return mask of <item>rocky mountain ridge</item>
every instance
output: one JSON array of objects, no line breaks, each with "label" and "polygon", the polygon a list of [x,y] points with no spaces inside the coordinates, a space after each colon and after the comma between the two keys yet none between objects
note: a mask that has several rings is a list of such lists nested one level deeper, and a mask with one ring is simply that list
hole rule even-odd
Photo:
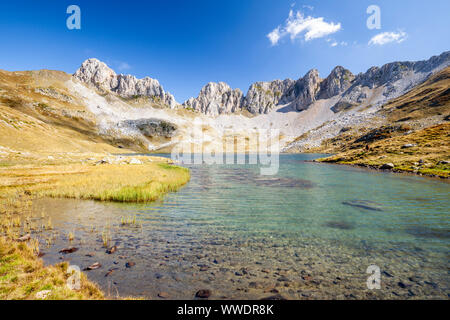
[{"label": "rocky mountain ridge", "polygon": [[[182,107],[213,117],[223,114],[232,114],[246,110],[252,114],[267,114],[279,105],[289,105],[292,111],[302,111],[308,109],[316,100],[335,98],[337,102],[330,108],[334,113],[365,103],[377,107],[389,100],[405,93],[414,87],[422,83],[432,74],[450,65],[450,50],[438,56],[434,56],[427,60],[414,62],[395,62],[386,64],[381,67],[371,67],[366,72],[355,75],[348,70],[341,66],[335,67],[327,77],[322,79],[316,69],[310,70],[302,77],[297,80],[288,79],[254,83],[250,86],[246,95],[239,89],[233,89],[227,84],[223,82],[210,82],[202,88],[197,98],[191,98],[183,103]],[[118,75],[104,63],[96,59],[87,59],[73,76],[77,79],[101,90],[109,90],[125,98],[137,96],[145,96],[150,97],[173,109],[178,105],[172,95],[164,90],[157,80],[148,77],[140,79],[130,75]]]},{"label": "rocky mountain ridge", "polygon": [[73,75],[73,77],[102,91],[109,91],[117,93],[120,96],[124,98],[130,98],[138,96],[146,96],[152,98],[155,102],[159,102],[173,109],[177,104],[173,95],[165,91],[158,81],[158,80],[147,77],[139,79],[131,75],[116,74],[115,72],[104,63],[95,58],[91,58],[83,62],[81,66]]},{"label": "rocky mountain ridge", "polygon": [[[318,71],[314,69],[307,72],[305,76],[295,81],[291,79],[281,80],[276,80],[269,82],[257,82],[251,85],[248,91],[239,104],[239,100],[235,100],[232,108],[227,108],[220,104],[217,96],[204,94],[206,85],[201,91],[197,98],[191,98],[182,105],[212,116],[224,113],[231,113],[237,110],[245,109],[254,114],[262,114],[270,112],[277,105],[290,104],[292,110],[299,111],[307,109],[317,100],[339,97],[338,101],[332,110],[342,110],[341,106],[347,107],[364,103],[371,99],[376,106],[380,106],[388,100],[399,96],[423,82],[432,74],[450,65],[450,52],[448,51],[438,56],[434,56],[427,60],[414,62],[395,62],[386,64],[381,67],[371,67],[365,73],[361,73],[356,76],[342,66],[336,66],[325,79],[320,78]],[[225,92],[221,91],[220,95],[230,95],[233,90],[227,85],[222,83],[222,88],[227,88]],[[382,95],[376,96],[373,90],[379,88]],[[209,82],[208,87],[216,85]]]}]

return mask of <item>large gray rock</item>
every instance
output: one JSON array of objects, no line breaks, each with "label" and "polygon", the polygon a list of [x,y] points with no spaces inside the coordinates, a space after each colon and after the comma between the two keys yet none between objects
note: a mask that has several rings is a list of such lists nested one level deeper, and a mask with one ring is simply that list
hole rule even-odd
[{"label": "large gray rock", "polygon": [[240,110],[242,108],[243,98],[243,92],[239,89],[233,89],[227,84],[223,82],[216,83],[210,82],[202,88],[197,98],[191,98],[183,103],[184,108],[191,108],[207,115],[216,116],[220,114],[224,114],[233,113]]},{"label": "large gray rock", "polygon": [[147,77],[139,79],[131,75],[118,75],[104,63],[94,58],[92,58],[83,62],[81,66],[73,75],[73,77],[102,91],[109,91],[114,92],[122,97],[127,98],[138,96],[146,96],[151,98],[156,102],[167,105],[172,108],[176,106],[177,104],[174,97],[169,93],[164,91],[163,87],[159,84],[158,80]]}]

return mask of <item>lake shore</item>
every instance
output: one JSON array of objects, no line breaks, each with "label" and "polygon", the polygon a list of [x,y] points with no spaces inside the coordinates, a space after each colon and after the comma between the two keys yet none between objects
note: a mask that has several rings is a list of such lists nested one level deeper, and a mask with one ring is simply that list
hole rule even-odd
[{"label": "lake shore", "polygon": [[[119,202],[149,202],[161,198],[169,192],[174,192],[189,181],[190,177],[188,169],[172,165],[169,159],[158,157],[136,157],[97,155],[73,157],[55,160],[55,155],[42,158],[46,160],[23,163],[23,159],[12,159],[0,169],[0,299],[103,299],[105,295],[96,284],[91,282],[81,273],[81,288],[75,291],[68,288],[66,282],[70,275],[67,271],[69,264],[65,262],[45,267],[41,258],[42,254],[37,236],[43,231],[53,229],[52,219],[43,212],[33,212],[32,202],[40,198],[65,198]],[[109,244],[105,238],[105,245]]]}]

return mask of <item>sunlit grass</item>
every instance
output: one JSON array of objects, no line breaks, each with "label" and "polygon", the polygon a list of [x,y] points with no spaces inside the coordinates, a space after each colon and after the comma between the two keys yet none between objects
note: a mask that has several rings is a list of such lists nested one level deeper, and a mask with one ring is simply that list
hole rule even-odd
[{"label": "sunlit grass", "polygon": [[103,299],[104,297],[100,289],[94,284],[88,281],[85,275],[81,273],[81,287],[79,291],[72,290],[65,284],[70,275],[67,273],[68,263],[62,263],[55,266],[44,267],[42,260],[38,258],[36,254],[39,250],[38,244],[34,240],[30,244],[10,242],[0,236],[0,299],[37,299],[36,294],[44,290],[50,290],[49,294],[45,298],[49,300],[76,299]]},{"label": "sunlit grass", "polygon": [[39,197],[52,197],[99,200],[104,201],[131,202],[148,202],[156,200],[168,192],[175,191],[188,182],[190,177],[189,170],[181,167],[158,163],[147,163],[140,165],[102,165],[98,166],[86,165],[70,165],[35,168],[19,168],[0,172],[0,191],[6,193],[22,190]]},{"label": "sunlit grass", "polygon": [[[370,144],[370,150],[367,150],[363,147],[348,150],[326,158],[319,159],[316,161],[356,165],[365,165],[373,167],[379,167],[386,163],[392,163],[394,166],[394,171],[415,173],[438,176],[447,179],[450,175],[450,165],[442,161],[449,161],[450,149],[450,124],[440,124],[411,133],[377,141]],[[413,144],[413,147],[403,148],[407,144]]]}]

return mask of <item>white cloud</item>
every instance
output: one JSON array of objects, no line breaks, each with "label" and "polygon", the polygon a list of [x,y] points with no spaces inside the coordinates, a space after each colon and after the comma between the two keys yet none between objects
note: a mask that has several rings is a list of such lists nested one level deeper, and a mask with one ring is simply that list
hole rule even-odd
[{"label": "white cloud", "polygon": [[304,5],[301,7],[311,10],[315,9],[314,8],[314,7],[310,5]]},{"label": "white cloud", "polygon": [[319,17],[317,18],[309,16],[305,17],[299,10],[295,13],[291,10],[284,26],[279,26],[267,35],[272,45],[276,45],[280,39],[288,35],[289,35],[292,40],[303,36],[304,40],[308,41],[326,36],[335,33],[341,29],[341,23],[336,24],[332,22],[325,22],[323,17]]},{"label": "white cloud", "polygon": [[331,42],[331,47],[334,47],[338,45],[338,43],[337,42],[333,42],[332,44]]},{"label": "white cloud", "polygon": [[280,28],[278,27],[275,29],[267,35],[267,36],[272,44],[273,45],[277,44],[281,36],[280,33]]},{"label": "white cloud", "polygon": [[380,33],[371,38],[368,44],[371,45],[383,45],[393,42],[400,43],[407,39],[407,35],[406,33],[402,31],[397,31],[399,32],[386,32]]}]

